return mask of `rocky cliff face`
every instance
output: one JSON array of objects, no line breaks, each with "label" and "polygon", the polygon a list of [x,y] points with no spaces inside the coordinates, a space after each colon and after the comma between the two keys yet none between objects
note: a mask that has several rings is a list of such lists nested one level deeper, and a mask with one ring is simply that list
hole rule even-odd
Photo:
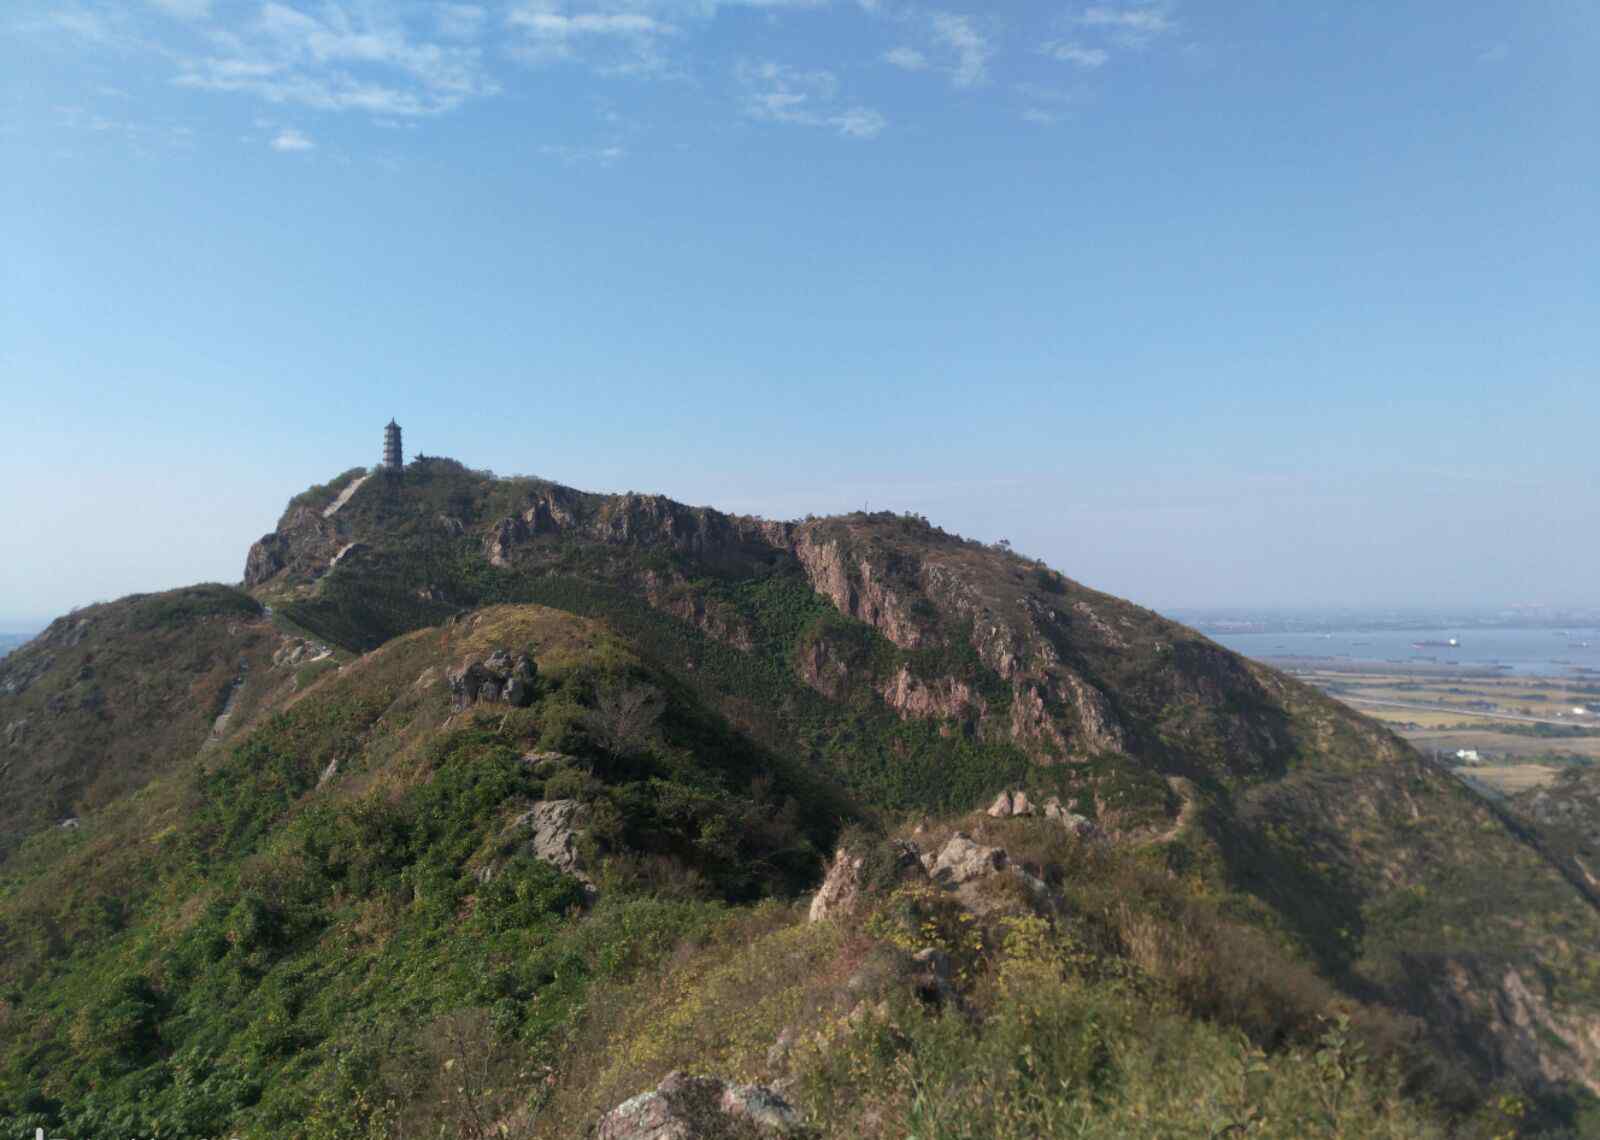
[{"label": "rocky cliff face", "polygon": [[[454,468],[377,495],[365,489],[330,519],[315,509],[293,512],[252,552],[250,578],[260,592],[321,593],[344,580],[343,606],[438,601],[408,620],[429,625],[446,603],[466,609],[493,597],[545,601],[556,578],[643,604],[731,650],[752,674],[781,669],[824,704],[789,722],[810,735],[781,744],[806,750],[852,738],[868,713],[898,724],[933,723],[937,765],[980,746],[1009,749],[1076,789],[1073,809],[1126,834],[1166,833],[1174,783],[1182,785],[1194,857],[1232,887],[1254,893],[1331,976],[1420,1012],[1447,1004],[1455,1013],[1432,1020],[1454,1049],[1474,1035],[1491,1042],[1495,1065],[1535,1081],[1579,1076],[1600,998],[1569,964],[1577,930],[1600,936],[1600,918],[1543,856],[1389,734],[1283,675],[1247,662],[1174,622],[1068,579],[1039,563],[948,534],[919,519],[880,513],[780,523],[688,506],[655,495],[596,495],[537,481],[493,480]],[[1464,987],[1443,989],[1399,960],[1398,948],[1416,942],[1433,946],[1436,961],[1472,962]],[[755,706],[743,691],[722,704],[724,714],[744,726],[774,723],[786,709]],[[689,676],[698,652],[675,641],[660,651]],[[347,544],[360,542],[368,553],[328,569]],[[888,764],[910,747],[902,739],[886,750]],[[1512,880],[1521,903],[1501,898]]]}]

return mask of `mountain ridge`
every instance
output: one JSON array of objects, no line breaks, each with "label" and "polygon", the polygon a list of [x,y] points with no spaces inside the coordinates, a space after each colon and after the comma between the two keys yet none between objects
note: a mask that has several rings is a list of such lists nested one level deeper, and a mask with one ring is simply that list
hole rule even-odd
[{"label": "mountain ridge", "polygon": [[[168,797],[222,765],[235,769],[296,710],[319,708],[385,661],[415,661],[391,686],[416,735],[398,754],[366,737],[388,714],[374,704],[339,755],[377,771],[472,722],[483,757],[559,741],[603,713],[605,685],[643,686],[635,701],[703,711],[707,756],[739,754],[740,771],[782,773],[796,812],[811,813],[811,853],[787,864],[787,890],[820,870],[831,831],[814,821],[821,804],[835,820],[907,820],[964,814],[1008,787],[1057,798],[1160,874],[1309,963],[1350,1001],[1393,1010],[1439,1060],[1430,1095],[1472,1102],[1471,1085],[1505,1081],[1550,1095],[1595,1089],[1600,1049],[1600,983],[1576,949],[1600,939],[1600,916],[1549,861],[1471,793],[1382,728],[1275,670],[1244,660],[1184,627],[1008,551],[952,536],[917,517],[880,513],[774,523],[636,494],[602,496],[535,479],[498,479],[445,459],[416,460],[399,475],[355,469],[298,495],[246,559],[244,588],[202,587],[128,599],[61,620],[0,666],[0,765],[0,781],[34,780],[52,755],[70,780],[22,822],[3,822],[18,881],[52,882],[49,852],[80,840],[38,830],[75,806],[85,814],[85,842],[142,796]],[[775,826],[719,808],[700,819],[701,839],[664,839],[677,824],[617,830],[630,813],[659,811],[631,761],[605,748],[561,784],[598,814],[589,826],[622,884],[696,879],[695,855]],[[472,664],[447,647],[483,628],[537,629],[547,620],[606,631],[570,689],[553,682],[532,713],[454,711],[447,681]],[[338,793],[339,758],[331,752],[267,804],[255,843],[281,846],[298,816]],[[694,766],[695,744],[647,745],[648,764]],[[136,705],[148,682],[117,663],[145,656],[167,695]],[[117,774],[115,792],[83,798],[95,771]],[[474,889],[458,862],[449,873],[470,905]],[[477,647],[515,654],[518,633]],[[142,761],[102,748],[109,731]],[[137,719],[132,707],[173,710]],[[504,828],[483,815],[473,828]]]}]

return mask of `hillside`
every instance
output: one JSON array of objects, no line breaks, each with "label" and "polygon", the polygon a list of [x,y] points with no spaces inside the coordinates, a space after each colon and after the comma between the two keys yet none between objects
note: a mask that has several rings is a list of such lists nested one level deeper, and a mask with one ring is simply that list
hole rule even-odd
[{"label": "hillside", "polygon": [[[29,722],[4,757],[37,793],[3,822],[12,836],[33,835],[0,868],[0,1114],[72,1135],[164,1134],[479,1135],[503,1123],[536,1135],[582,1135],[604,1108],[682,1067],[779,1084],[827,1135],[1120,1135],[1158,1120],[1172,1135],[1242,1123],[1269,1135],[1444,1135],[1576,1125],[1600,1081],[1600,981],[1590,956],[1600,919],[1559,859],[1377,725],[1161,616],[1085,587],[1040,564],[892,513],[776,523],[640,495],[596,495],[533,479],[503,480],[434,458],[391,478],[354,471],[298,496],[247,558],[244,592],[209,586],[75,613],[0,666],[0,724]],[[895,869],[913,847],[933,868],[958,829],[997,856],[1001,899]],[[841,842],[866,867],[855,905],[813,924],[798,905]],[[980,1096],[951,1065],[965,1024],[991,1042],[994,1084]],[[972,814],[1007,788],[1082,824]],[[1158,1081],[1160,1042],[1210,1059],[1190,1080]],[[448,1060],[480,1073],[482,1098],[450,1092],[432,1070]],[[1301,1111],[1330,1092],[1331,1063],[1357,1125]],[[1006,1074],[1007,1049],[1043,1050],[1036,1085]],[[909,957],[936,948],[955,964],[935,983]],[[1519,1126],[1504,1119],[1502,1092],[1535,1098]],[[1088,1100],[1038,1098],[1061,1082],[1101,1089]],[[772,1052],[781,1037],[833,1047]],[[933,1099],[903,1100],[913,1076]]]},{"label": "hillside", "polygon": [[1525,822],[1548,855],[1565,869],[1579,889],[1587,891],[1592,898],[1600,902],[1600,767],[1582,766],[1565,770],[1548,786],[1529,788],[1511,799],[1510,807]]},{"label": "hillside", "polygon": [[274,626],[255,599],[230,586],[203,585],[86,607],[56,621],[26,645],[0,662],[0,861],[28,834],[46,825],[67,824],[137,788],[176,759],[190,756],[249,720],[258,708],[283,698],[301,682],[332,663],[333,650]]}]

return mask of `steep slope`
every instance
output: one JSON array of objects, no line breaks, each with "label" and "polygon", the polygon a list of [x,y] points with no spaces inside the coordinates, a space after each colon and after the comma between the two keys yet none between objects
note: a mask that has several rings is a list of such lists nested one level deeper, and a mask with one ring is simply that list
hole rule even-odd
[{"label": "steep slope", "polygon": [[1523,820],[1552,858],[1563,866],[1577,885],[1600,902],[1600,767],[1585,766],[1566,769],[1551,785],[1526,789],[1510,801],[1511,810]]},{"label": "steep slope", "polygon": [[[857,1042],[799,1073],[808,1120],[844,1132],[885,1135],[886,1119],[943,1128],[897,1092],[909,1073],[981,1135],[1122,1134],[1142,1119],[1179,1131],[1246,1124],[1262,1135],[1341,1134],[1336,1114],[1300,1103],[1351,1094],[1350,1110],[1393,1135],[1433,1135],[1442,1121],[1395,1102],[1398,1095],[1438,1097],[1459,1125],[1495,1089],[1537,1092],[1544,1118],[1572,1121],[1598,1080],[1600,978],[1589,956],[1600,918],[1553,851],[1370,721],[1173,623],[1025,559],[891,513],[775,523],[639,495],[597,495],[431,459],[394,474],[351,472],[299,496],[247,557],[246,592],[207,586],[83,611],[0,665],[0,724],[30,721],[12,760],[76,789],[18,812],[13,836],[36,831],[0,868],[0,1124],[70,1134],[392,1135],[580,1134],[608,1097],[646,1091],[703,1043],[705,1063],[777,1080],[763,1034],[793,1028]],[[882,825],[929,856],[954,826],[1012,851],[1011,903],[963,919],[936,896],[898,894],[895,848],[849,840],[867,869],[860,920],[804,932],[791,898],[816,883],[842,824]],[[969,968],[931,1008],[860,1016],[854,971],[930,938]],[[1009,787],[1082,827],[966,815]],[[1156,1079],[1168,1047],[1211,1057],[1212,1083]],[[993,1097],[959,1075],[964,1026],[980,1026]],[[765,967],[785,1023],[747,1019],[739,1000]],[[1007,1049],[1048,1049],[1035,1084],[1005,1073]],[[677,1002],[670,987],[716,976],[706,1004]],[[1082,1078],[1101,1091],[1057,1103],[1039,1091]],[[1402,1068],[1391,1078],[1355,1059],[1365,1049]],[[997,1105],[1015,1114],[1009,1132],[980,1122]],[[1267,1102],[1249,1092],[1260,1071],[1275,1073]],[[1053,996],[1041,1014],[1018,978]],[[753,955],[734,968],[726,949],[745,940]],[[76,828],[38,827],[79,811]]]},{"label": "steep slope", "polygon": [[1172,830],[1183,805],[1194,821],[1167,850],[1173,869],[1256,899],[1257,920],[1298,946],[1351,993],[1379,998],[1422,1016],[1442,1048],[1471,1057],[1482,1077],[1599,1086],[1600,982],[1580,950],[1600,937],[1600,916],[1549,861],[1467,791],[1381,728],[1276,672],[1241,659],[1179,624],[1071,581],[1041,564],[947,534],[921,519],[885,514],[777,523],[684,506],[658,496],[588,494],[538,480],[501,480],[435,459],[363,487],[331,518],[312,500],[250,553],[247,584],[310,629],[355,648],[488,601],[531,600],[607,619],[775,750],[793,750],[879,808],[958,810],[1025,776],[1065,795],[1115,832],[1152,834]]},{"label": "steep slope", "polygon": [[597,623],[535,607],[500,607],[402,638],[318,681],[227,749],[212,750],[65,831],[40,834],[18,853],[0,887],[0,1119],[8,1131],[93,1137],[131,1135],[349,1136],[378,1134],[432,1088],[450,1048],[501,1049],[519,1102],[557,1059],[594,982],[626,978],[725,914],[727,901],[789,895],[812,882],[848,804],[811,778],[737,733]]},{"label": "steep slope", "polygon": [[209,742],[219,742],[258,712],[290,694],[300,678],[316,671],[316,658],[333,652],[274,626],[255,599],[229,586],[204,585],[86,607],[56,621],[27,645],[0,661],[0,862],[29,833],[85,814],[140,786],[176,758],[190,756]]}]

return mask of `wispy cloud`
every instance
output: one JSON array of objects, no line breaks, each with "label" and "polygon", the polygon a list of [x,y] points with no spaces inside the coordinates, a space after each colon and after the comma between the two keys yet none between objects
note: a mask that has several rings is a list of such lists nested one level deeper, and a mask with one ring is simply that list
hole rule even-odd
[{"label": "wispy cloud", "polygon": [[1093,70],[1101,67],[1109,60],[1109,54],[1105,49],[1089,47],[1074,41],[1059,40],[1047,42],[1040,48],[1044,54],[1058,61],[1070,63],[1087,70]]},{"label": "wispy cloud", "polygon": [[238,31],[214,28],[210,40],[215,52],[183,62],[177,84],[198,89],[251,94],[274,104],[296,104],[328,111],[356,110],[392,117],[431,115],[454,109],[471,97],[491,94],[499,87],[485,70],[476,46],[433,42],[413,36],[394,13],[363,6],[358,13],[338,4],[326,4],[314,16],[280,3],[264,3],[255,21]]},{"label": "wispy cloud", "polygon": [[1101,4],[1088,7],[1076,19],[1084,27],[1103,30],[1128,46],[1141,46],[1153,39],[1176,29],[1176,24],[1169,15],[1165,6],[1156,4],[1112,5]]},{"label": "wispy cloud", "polygon": [[316,143],[309,137],[299,130],[292,128],[285,128],[278,131],[269,144],[273,150],[281,152],[303,152],[315,149]]},{"label": "wispy cloud", "polygon": [[662,42],[681,33],[675,24],[645,12],[634,10],[576,11],[553,0],[535,0],[513,9],[507,17],[507,26],[520,37],[514,53],[525,62],[534,64],[570,60],[586,62],[602,73],[621,74],[662,73],[669,69]]},{"label": "wispy cloud", "polygon": [[1052,86],[1033,83],[1020,83],[1013,86],[1012,91],[1024,103],[1019,114],[1024,121],[1039,126],[1054,126],[1066,120],[1073,104],[1079,101],[1081,93]]},{"label": "wispy cloud", "polygon": [[847,138],[872,139],[885,129],[887,121],[880,112],[861,106],[839,107],[837,98],[838,84],[835,74],[825,70],[804,71],[771,61],[758,63],[742,62],[735,69],[736,79],[744,90],[744,110],[750,117],[761,121],[831,128]]},{"label": "wispy cloud", "polygon": [[926,49],[900,44],[884,54],[883,61],[908,72],[936,71],[947,76],[954,86],[965,88],[980,85],[988,79],[988,65],[995,52],[992,42],[981,32],[971,16],[946,11],[920,12],[905,10],[898,14],[899,19],[918,29],[925,38]]},{"label": "wispy cloud", "polygon": [[544,145],[539,148],[541,154],[558,159],[565,165],[572,166],[591,164],[607,167],[614,165],[626,156],[626,149],[617,143],[597,146],[577,147],[558,145]]},{"label": "wispy cloud", "polygon": [[907,71],[917,71],[926,70],[929,66],[929,61],[924,53],[914,48],[902,46],[886,52],[883,59],[892,65]]},{"label": "wispy cloud", "polygon": [[931,15],[934,39],[955,53],[956,59],[952,72],[953,83],[961,87],[970,87],[984,82],[987,77],[987,65],[994,51],[988,39],[975,28],[971,17],[945,12],[938,12]]}]

